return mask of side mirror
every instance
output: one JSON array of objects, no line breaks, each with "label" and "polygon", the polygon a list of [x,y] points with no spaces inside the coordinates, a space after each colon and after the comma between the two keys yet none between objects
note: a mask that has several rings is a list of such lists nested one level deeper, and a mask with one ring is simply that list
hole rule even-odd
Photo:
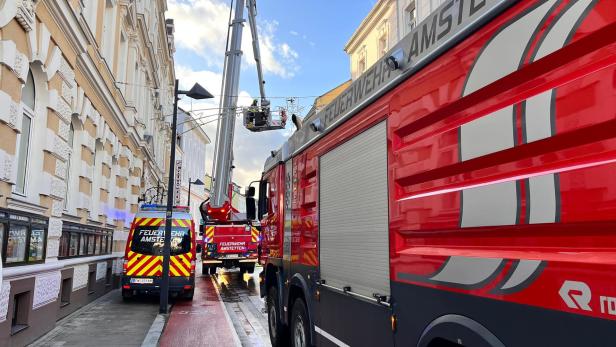
[{"label": "side mirror", "polygon": [[201,244],[197,244],[196,249],[196,253],[201,253],[202,251],[202,246]]},{"label": "side mirror", "polygon": [[[253,196],[249,196],[247,194],[246,199],[246,211],[247,219],[250,220],[255,220],[256,218],[256,202]],[[250,187],[253,189],[253,195],[254,196],[254,188]]]},{"label": "side mirror", "polygon": [[246,190],[246,197],[254,197],[255,195],[255,191],[256,193],[255,187],[249,186]]}]

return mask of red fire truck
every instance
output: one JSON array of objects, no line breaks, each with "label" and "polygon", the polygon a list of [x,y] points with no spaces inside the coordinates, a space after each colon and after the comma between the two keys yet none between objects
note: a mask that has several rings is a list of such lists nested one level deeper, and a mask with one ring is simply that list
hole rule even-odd
[{"label": "red fire truck", "polygon": [[285,127],[286,115],[283,111],[281,120],[273,119],[269,101],[265,94],[265,83],[262,73],[256,17],[257,13],[256,0],[237,0],[234,4],[234,19],[229,23],[227,48],[223,72],[223,92],[220,105],[221,114],[216,138],[213,183],[209,199],[200,204],[200,211],[204,223],[202,227],[205,246],[202,254],[203,274],[216,272],[217,267],[239,267],[242,272],[253,273],[257,258],[258,230],[255,226],[255,222],[246,219],[246,214],[240,212],[231,205],[233,191],[232,187],[233,151],[233,144],[237,106],[242,51],[241,47],[244,16],[246,12],[251,31],[253,51],[259,80],[260,102],[256,99],[252,106],[243,110],[245,127],[250,131],[257,132],[279,130]]},{"label": "red fire truck", "polygon": [[[225,268],[229,269],[237,267],[242,273],[246,272],[253,273],[257,260],[257,252],[259,237],[259,230],[239,214],[236,210],[232,210],[229,215],[232,217],[225,221],[221,219],[216,220],[201,226],[203,237],[202,264],[202,274],[215,274],[218,268]],[[207,200],[200,208],[206,209]]]},{"label": "red fire truck", "polygon": [[266,297],[272,345],[410,346],[616,346],[616,102],[616,0],[550,0],[544,1],[448,0],[432,13],[326,108],[305,120],[287,142],[267,160],[260,185],[258,214],[263,230],[261,294]]}]

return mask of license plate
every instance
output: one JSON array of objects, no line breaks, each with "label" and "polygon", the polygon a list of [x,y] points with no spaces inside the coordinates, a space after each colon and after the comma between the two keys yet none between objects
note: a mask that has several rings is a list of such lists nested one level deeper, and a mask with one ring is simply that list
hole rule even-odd
[{"label": "license plate", "polygon": [[227,256],[226,254],[226,259],[234,259],[239,258],[239,255],[237,254],[228,254]]},{"label": "license plate", "polygon": [[153,279],[151,278],[131,278],[130,281],[130,283],[139,284],[151,284],[153,283]]}]

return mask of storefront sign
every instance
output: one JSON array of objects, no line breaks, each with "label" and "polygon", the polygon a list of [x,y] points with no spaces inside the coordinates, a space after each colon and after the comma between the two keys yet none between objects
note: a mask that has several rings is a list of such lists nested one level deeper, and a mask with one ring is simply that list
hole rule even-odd
[{"label": "storefront sign", "polygon": [[182,169],[182,161],[183,160],[180,159],[176,160],[175,168],[174,195],[174,205],[181,205],[181,191]]}]

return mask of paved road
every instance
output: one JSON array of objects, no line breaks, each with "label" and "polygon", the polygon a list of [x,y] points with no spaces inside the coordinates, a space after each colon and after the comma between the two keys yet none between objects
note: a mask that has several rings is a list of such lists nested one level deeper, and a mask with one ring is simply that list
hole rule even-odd
[{"label": "paved road", "polygon": [[248,274],[241,275],[237,270],[225,271],[219,269],[217,274],[213,276],[214,282],[217,287],[223,302],[236,331],[242,346],[270,346],[266,311],[264,301],[259,295],[258,274],[261,270],[259,266],[252,275]]},{"label": "paved road", "polygon": [[123,302],[120,291],[114,290],[85,307],[70,315],[58,323],[54,329],[40,339],[29,346],[38,347],[49,347],[90,346],[94,347],[103,346],[141,346],[143,340],[158,312],[158,298],[149,298],[133,300],[129,302]]},{"label": "paved road", "polygon": [[[238,270],[220,270],[213,276],[202,276],[199,267],[197,271],[197,290],[193,301],[176,300],[172,309],[171,316],[161,340],[161,346],[172,346],[174,341],[185,340],[191,345],[214,346],[270,346],[264,300],[259,297],[258,274],[262,269],[258,267],[252,275],[240,274]],[[110,293],[63,319],[54,329],[31,345],[35,347],[106,346],[140,346],[158,312],[158,297],[139,298],[123,303],[120,291],[115,290]],[[184,335],[181,339],[164,337],[174,331],[173,335]],[[208,337],[199,337],[209,330]],[[210,329],[214,329],[219,336],[215,336]],[[180,318],[174,320],[174,315]]]},{"label": "paved road", "polygon": [[[218,347],[257,346],[270,346],[264,302],[259,296],[258,281],[258,274],[261,268],[257,268],[252,276],[248,274],[242,275],[236,270],[220,270],[214,275],[197,275],[194,301],[177,301],[172,310],[168,321],[160,341],[160,347],[189,346],[214,346]],[[201,273],[199,267],[197,273]]]}]

